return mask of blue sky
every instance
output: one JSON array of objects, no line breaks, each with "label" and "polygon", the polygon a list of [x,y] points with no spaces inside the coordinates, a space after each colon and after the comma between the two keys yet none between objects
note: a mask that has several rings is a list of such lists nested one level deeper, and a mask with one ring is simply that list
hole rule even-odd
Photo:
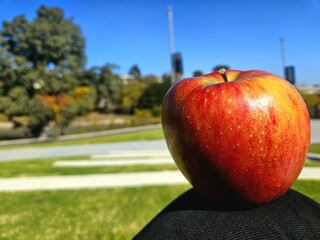
[{"label": "blue sky", "polygon": [[101,66],[107,63],[112,63],[119,66],[117,73],[126,75],[133,64],[138,64],[143,74],[155,74],[160,76],[170,71],[170,63],[168,33],[168,19],[166,9],[169,5],[173,7],[174,31],[174,50],[183,53],[184,77],[190,77],[195,70],[200,70],[206,73],[210,72],[215,65],[225,64],[234,69],[244,70],[257,69],[265,70],[283,76],[279,37],[285,38],[286,65],[295,65],[297,84],[320,84],[320,0],[222,0],[202,1],[174,0],[170,1],[160,0],[111,1],[107,0],[50,0],[46,1],[34,0],[0,0],[0,20],[11,20],[19,14],[25,14],[29,20],[33,20],[40,5],[55,6],[63,9],[67,18],[73,17],[75,23],[79,25],[86,40],[87,67],[96,66]]}]

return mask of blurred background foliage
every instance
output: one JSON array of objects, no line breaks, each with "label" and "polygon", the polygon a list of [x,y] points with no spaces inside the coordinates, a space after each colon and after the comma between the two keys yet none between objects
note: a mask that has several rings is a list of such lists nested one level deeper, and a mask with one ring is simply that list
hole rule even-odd
[{"label": "blurred background foliage", "polygon": [[[24,15],[19,15],[11,21],[3,21],[0,33],[0,139],[11,139],[31,137],[40,137],[45,138],[62,134],[101,130],[115,127],[140,125],[160,122],[160,113],[162,100],[171,85],[170,74],[165,74],[161,77],[153,75],[143,75],[138,65],[134,63],[126,76],[116,75],[117,65],[107,63],[103,66],[96,66],[86,69],[85,38],[82,34],[80,27],[74,23],[72,19],[66,18],[62,9],[42,6],[37,10],[36,18],[29,22]],[[311,117],[320,118],[320,94],[300,91],[307,105]],[[87,115],[93,118],[87,118],[79,124],[74,124],[74,120]],[[195,70],[193,76],[197,77],[204,73],[199,70]],[[87,125],[88,121],[94,122],[91,126]],[[109,127],[97,127],[105,124]],[[223,66],[215,66],[214,70]],[[223,64],[224,68],[230,67]]]},{"label": "blurred background foliage", "polygon": [[135,125],[159,122],[160,106],[164,95],[170,86],[167,75],[162,79],[152,75],[142,76],[138,65],[133,65],[125,78],[115,73],[117,66],[113,64],[107,64],[103,66],[96,66],[86,69],[85,40],[80,28],[70,19],[65,18],[63,10],[59,8],[49,8],[42,5],[37,11],[36,17],[32,21],[28,21],[24,15],[19,15],[11,21],[4,21],[0,30],[0,112],[2,121],[10,121],[11,127],[8,131],[0,130],[0,139],[10,139],[28,137],[47,137],[53,130],[55,135],[63,134],[68,126],[78,117],[94,112],[102,114],[116,114],[137,116],[132,120],[125,120],[123,125]]},{"label": "blurred background foliage", "polygon": [[320,118],[320,93],[312,92],[311,93],[306,91],[301,90],[299,91],[305,102],[308,109],[309,114],[311,118]]}]

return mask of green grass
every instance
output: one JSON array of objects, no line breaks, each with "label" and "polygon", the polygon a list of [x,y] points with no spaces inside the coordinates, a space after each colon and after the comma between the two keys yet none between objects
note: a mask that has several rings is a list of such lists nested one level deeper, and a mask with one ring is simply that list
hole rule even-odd
[{"label": "green grass", "polygon": [[83,139],[64,141],[48,142],[28,144],[15,145],[5,146],[0,146],[0,149],[7,149],[28,148],[48,147],[61,146],[73,145],[90,144],[108,143],[117,142],[135,141],[148,140],[152,140],[161,139],[163,138],[163,134],[162,129],[157,129],[155,130],[149,130],[140,132],[121,134],[114,135],[102,137]]},{"label": "green grass", "polygon": [[[22,160],[6,162],[0,162],[0,178],[18,177],[41,176],[73,175],[91,174],[114,173],[133,172],[152,171],[175,170],[179,169],[174,163],[170,164],[150,165],[142,165],[120,166],[89,167],[54,167],[53,165],[55,161],[62,160],[62,157],[55,157],[53,158],[36,159],[28,160]],[[72,161],[73,160],[86,160],[90,159],[90,156],[73,156],[71,157],[63,157],[63,161],[64,160]],[[305,166],[312,167],[320,167],[320,162],[312,161],[306,161]]]},{"label": "green grass", "polygon": [[[12,193],[0,193],[0,239],[21,239],[19,240],[39,239],[130,239],[162,209],[170,202],[183,192],[191,187],[188,185],[179,185],[175,186],[164,186],[132,188],[103,189],[87,190],[51,191],[20,192]],[[293,188],[320,202],[320,181],[297,181]]]},{"label": "green grass", "polygon": [[311,144],[309,148],[309,152],[315,153],[319,153],[320,155],[320,143],[316,143],[318,144]]},{"label": "green grass", "polygon": [[310,167],[320,167],[320,161],[308,160],[305,162],[305,166]]},{"label": "green grass", "polygon": [[22,240],[39,239],[130,239],[153,217],[172,200],[181,193],[186,190],[190,186],[175,186],[167,187],[132,188],[109,189],[97,190],[59,191],[26,192],[12,193],[0,193],[0,239],[18,239]]},{"label": "green grass", "polygon": [[[11,177],[34,176],[68,175],[81,174],[105,173],[128,172],[154,171],[167,170],[173,170],[177,169],[174,164],[169,164],[153,166],[144,165],[140,166],[125,166],[103,167],[88,167],[84,168],[58,167],[53,167],[54,162],[61,159],[61,157],[55,158],[37,159],[27,160],[23,160],[8,162],[0,162],[0,177]],[[164,137],[161,129],[151,130],[140,132],[116,135],[105,137],[82,139],[70,141],[46,143],[28,144],[12,146],[6,146],[0,147],[0,149],[5,149],[30,148],[45,147],[62,146],[78,144],[90,144],[105,143],[131,141],[148,140],[160,139]],[[72,157],[64,157],[63,160],[85,160],[89,159],[89,156],[76,156]]]},{"label": "green grass", "polygon": [[[137,172],[148,171],[178,170],[175,164],[148,165],[115,166],[95,167],[83,167],[79,168],[75,167],[54,167],[53,164],[56,161],[61,160],[61,158],[56,157],[54,158],[39,159],[29,160],[23,160],[8,162],[0,162],[0,178],[17,177],[42,176],[70,175],[94,174],[107,173]],[[89,156],[76,156],[72,157],[64,157],[63,160],[85,160],[89,159]]]},{"label": "green grass", "polygon": [[318,180],[297,180],[293,186],[293,190],[294,189],[308,196],[316,201],[320,203],[320,190],[319,192],[320,186],[320,181]]},{"label": "green grass", "polygon": [[[190,188],[190,185],[178,185],[176,186],[158,186],[150,187],[80,190],[48,191],[16,192],[0,192],[0,239],[84,239],[130,239],[163,208],[171,201],[185,191]],[[125,172],[170,170],[176,169],[176,165],[108,167],[88,168],[53,168],[52,163],[62,158],[48,158],[46,159],[38,159],[0,163],[0,177],[8,177],[62,175]],[[89,144],[114,142],[159,139],[163,138],[162,129],[129,134],[124,134],[106,137],[73,141],[37,144],[10,147],[10,148],[56,146],[79,144]],[[292,188],[320,202],[320,181],[298,180]],[[87,160],[90,156],[76,156],[74,157],[64,157],[63,160]],[[311,144],[310,151],[320,154],[320,144]]]}]

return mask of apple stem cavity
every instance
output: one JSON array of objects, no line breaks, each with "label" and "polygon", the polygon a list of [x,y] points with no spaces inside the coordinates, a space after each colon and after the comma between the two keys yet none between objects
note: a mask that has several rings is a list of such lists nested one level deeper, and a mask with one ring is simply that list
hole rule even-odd
[{"label": "apple stem cavity", "polygon": [[228,79],[226,73],[226,69],[224,68],[220,68],[222,69],[218,69],[220,70],[218,71],[221,75],[223,78],[224,82],[228,82]]}]

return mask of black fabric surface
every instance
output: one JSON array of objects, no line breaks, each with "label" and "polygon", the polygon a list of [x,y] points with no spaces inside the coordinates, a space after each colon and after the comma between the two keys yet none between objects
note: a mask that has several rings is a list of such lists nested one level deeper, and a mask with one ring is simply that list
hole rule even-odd
[{"label": "black fabric surface", "polygon": [[320,204],[302,194],[290,189],[286,194],[277,199],[265,204],[253,207],[240,206],[233,206],[232,208],[228,205],[210,200],[201,196],[193,188],[180,196],[170,204],[158,215],[137,234],[134,239],[150,239],[154,240],[161,239],[239,239],[301,239],[320,240]]}]

